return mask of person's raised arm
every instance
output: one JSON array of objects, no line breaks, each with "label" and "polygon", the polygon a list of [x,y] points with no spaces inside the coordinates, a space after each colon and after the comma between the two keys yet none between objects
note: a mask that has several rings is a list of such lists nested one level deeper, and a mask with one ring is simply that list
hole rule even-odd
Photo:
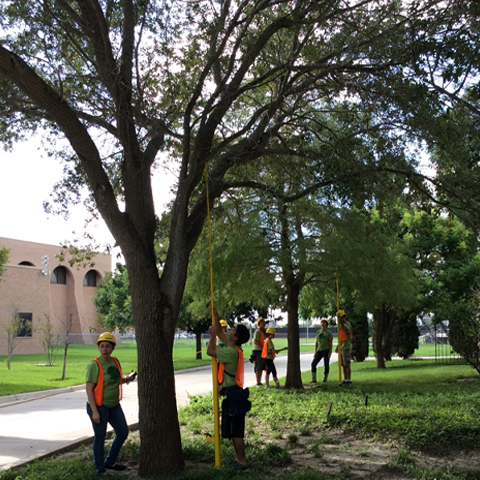
[{"label": "person's raised arm", "polygon": [[217,347],[215,339],[216,339],[215,329],[215,325],[211,325],[208,330],[210,335],[209,341],[207,347],[207,355],[208,355],[212,357],[217,357]]},{"label": "person's raised arm", "polygon": [[218,313],[217,309],[214,305],[213,310],[214,315],[213,317],[214,321],[213,325],[214,329],[214,333],[224,344],[228,346],[227,334],[225,332],[222,327],[220,323],[220,317]]},{"label": "person's raised arm", "polygon": [[227,337],[220,323],[220,318],[217,310],[215,306],[213,308],[213,324],[209,327],[209,331],[210,337],[207,347],[207,355],[214,357],[218,357],[216,352],[217,348],[216,341],[216,336],[223,342],[227,345]]}]

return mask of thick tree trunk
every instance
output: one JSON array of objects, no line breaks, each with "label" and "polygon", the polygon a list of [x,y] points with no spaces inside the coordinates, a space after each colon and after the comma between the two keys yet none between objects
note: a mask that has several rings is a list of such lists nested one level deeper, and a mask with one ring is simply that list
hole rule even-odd
[{"label": "thick tree trunk", "polygon": [[[142,312],[143,316],[140,321],[136,323],[136,333],[142,346],[138,352],[139,384],[138,388],[139,402],[139,423],[141,443],[140,450],[140,476],[150,478],[162,478],[176,476],[182,473],[184,469],[184,463],[177,412],[173,358],[173,335],[166,334],[163,324],[172,322],[168,311],[161,310],[157,312]],[[154,304],[155,300],[151,299],[146,304]]]},{"label": "thick tree trunk", "polygon": [[391,360],[391,341],[393,329],[397,318],[396,311],[383,304],[381,309],[376,312],[374,316],[374,347],[377,363],[377,368],[386,368],[385,360]]},{"label": "thick tree trunk", "polygon": [[[126,256],[129,275],[132,303],[138,348],[138,379],[140,446],[140,464],[139,473],[141,477],[154,478],[162,478],[178,476],[185,470],[177,412],[173,358],[173,347],[176,318],[178,313],[175,309],[181,304],[170,297],[169,302],[167,292],[161,292],[161,283],[154,263],[138,257],[135,260],[135,265],[130,268],[128,261],[130,257]],[[172,282],[182,279],[180,273]]]},{"label": "thick tree trunk", "polygon": [[303,384],[301,376],[299,334],[299,316],[298,312],[299,302],[299,292],[295,285],[287,285],[287,303],[288,325],[288,348],[287,371],[285,386],[287,388],[303,389]]}]

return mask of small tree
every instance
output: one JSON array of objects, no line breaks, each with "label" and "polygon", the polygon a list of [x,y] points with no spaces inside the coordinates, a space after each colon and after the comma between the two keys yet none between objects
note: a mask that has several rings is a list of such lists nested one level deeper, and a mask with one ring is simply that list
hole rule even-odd
[{"label": "small tree", "polygon": [[123,265],[117,264],[115,272],[107,272],[105,276],[100,282],[96,295],[93,300],[95,306],[102,326],[108,330],[113,332],[117,327],[120,333],[124,333],[129,329],[133,328],[134,324],[132,310],[132,301],[130,291],[129,279],[126,267]]},{"label": "small tree", "polygon": [[476,309],[472,304],[468,305],[458,303],[452,311],[451,317],[449,321],[449,342],[453,349],[457,352],[480,374],[480,319],[478,315],[478,306]]},{"label": "small tree", "polygon": [[14,306],[9,320],[5,323],[3,325],[7,341],[7,366],[9,371],[11,368],[11,358],[18,344],[26,337],[31,336],[32,330],[32,321],[21,317],[18,309]]},{"label": "small tree", "polygon": [[64,333],[64,338],[63,342],[64,348],[63,362],[62,375],[61,380],[65,380],[66,376],[66,371],[67,357],[68,349],[69,345],[74,342],[70,338],[70,334],[73,327],[74,322],[74,318],[72,314],[70,314],[69,317],[65,318],[62,322]]},{"label": "small tree", "polygon": [[404,359],[411,357],[415,351],[415,350],[419,348],[419,336],[420,334],[417,323],[417,316],[415,312],[408,312],[398,316],[394,325],[391,344],[392,353],[397,355]]},{"label": "small tree", "polygon": [[58,332],[56,332],[54,327],[48,315],[45,315],[45,321],[41,325],[39,329],[41,336],[41,341],[46,354],[47,366],[53,366],[55,362],[56,358],[60,345],[60,336]]},{"label": "small tree", "polygon": [[366,313],[361,313],[359,314],[354,311],[347,317],[352,324],[353,332],[352,353],[352,357],[355,362],[363,362],[368,357],[369,349],[369,330],[368,317]]}]

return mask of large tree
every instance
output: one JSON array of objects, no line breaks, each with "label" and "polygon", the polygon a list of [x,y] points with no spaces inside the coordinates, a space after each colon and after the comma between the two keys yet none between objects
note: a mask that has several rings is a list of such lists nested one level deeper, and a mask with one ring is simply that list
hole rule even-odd
[{"label": "large tree", "polygon": [[[176,406],[172,354],[174,333],[183,293],[190,254],[202,230],[207,213],[207,192],[203,177],[206,164],[209,168],[210,206],[228,189],[243,186],[246,180],[259,179],[268,162],[256,164],[270,154],[288,154],[293,169],[299,154],[285,141],[294,133],[301,136],[315,131],[313,113],[323,108],[323,103],[349,98],[373,111],[378,100],[395,92],[403,97],[408,89],[419,90],[415,80],[415,64],[455,35],[464,22],[458,2],[431,0],[393,2],[386,0],[338,1],[224,1],[172,2],[120,0],[11,0],[0,5],[0,92],[2,99],[0,134],[5,145],[43,128],[51,142],[66,138],[71,150],[63,143],[58,152],[67,161],[65,181],[58,188],[58,206],[68,209],[68,200],[77,201],[84,185],[89,189],[92,212],[100,212],[126,259],[138,346],[140,449],[140,476],[163,477],[179,474],[184,468]],[[156,224],[150,173],[163,152],[177,167],[178,179],[169,229],[168,251],[159,276],[154,247]],[[443,51],[438,51],[438,68],[443,67]],[[251,166],[246,178],[245,165]],[[450,44],[444,54],[453,51]]]}]

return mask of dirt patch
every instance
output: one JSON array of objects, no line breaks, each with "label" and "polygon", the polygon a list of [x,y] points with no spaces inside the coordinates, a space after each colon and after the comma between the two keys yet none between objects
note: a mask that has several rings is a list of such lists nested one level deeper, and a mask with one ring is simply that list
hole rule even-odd
[{"label": "dirt patch", "polygon": [[[265,442],[286,449],[292,458],[292,462],[285,466],[274,467],[270,469],[266,478],[277,478],[280,474],[307,468],[334,475],[339,475],[354,480],[411,480],[411,477],[392,466],[392,462],[399,458],[399,454],[406,452],[397,445],[382,443],[357,437],[339,430],[335,431],[330,430],[303,436],[299,436],[291,434],[283,434],[282,438],[272,440],[270,436],[260,434]],[[479,451],[465,453],[453,453],[449,456],[442,455],[438,456],[416,452],[407,452],[408,458],[419,467],[431,470],[438,470],[444,467],[467,470],[478,467]],[[121,475],[130,478],[139,478],[138,471],[138,458],[125,458],[123,455],[121,461],[129,468]],[[90,444],[73,451],[63,453],[56,458],[90,457]],[[186,461],[186,471],[202,469],[208,465],[204,462]],[[139,442],[138,432],[130,432],[129,441]]]}]

